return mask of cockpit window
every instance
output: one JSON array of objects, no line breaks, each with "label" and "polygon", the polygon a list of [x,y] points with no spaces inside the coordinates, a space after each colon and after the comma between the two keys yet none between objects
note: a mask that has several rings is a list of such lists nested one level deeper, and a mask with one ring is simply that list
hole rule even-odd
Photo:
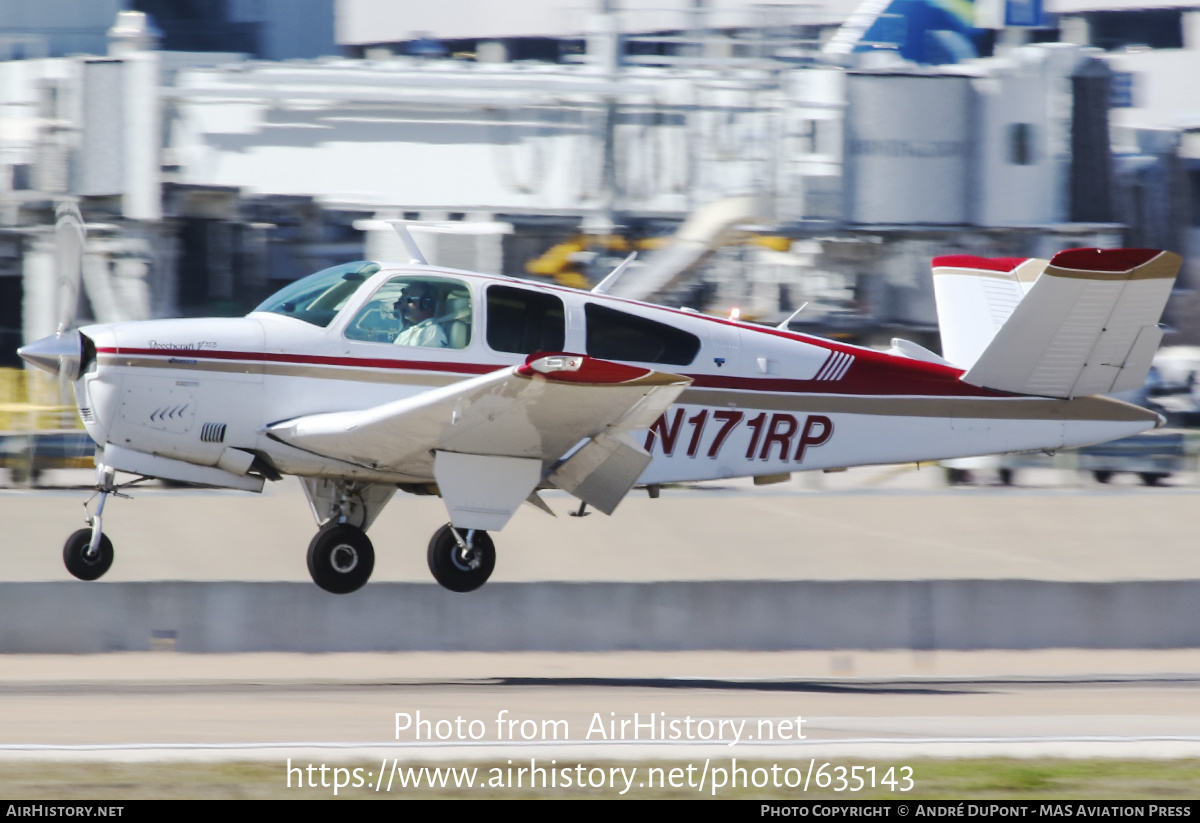
[{"label": "cockpit window", "polygon": [[345,335],[348,339],[410,346],[461,349],[470,344],[472,327],[472,303],[469,288],[462,281],[441,277],[404,275],[391,278],[382,285],[347,325]]},{"label": "cockpit window", "polygon": [[585,307],[586,329],[586,350],[588,355],[602,359],[646,362],[677,365],[690,365],[700,349],[700,339],[694,335],[668,325],[589,302]]},{"label": "cockpit window", "polygon": [[295,318],[322,328],[328,326],[350,298],[365,281],[380,269],[377,263],[359,261],[340,265],[317,272],[293,283],[273,295],[253,311],[275,313]]}]

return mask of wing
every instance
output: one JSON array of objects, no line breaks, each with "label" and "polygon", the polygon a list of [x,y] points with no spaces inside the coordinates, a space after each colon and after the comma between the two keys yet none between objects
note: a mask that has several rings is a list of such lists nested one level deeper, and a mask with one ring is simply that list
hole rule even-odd
[{"label": "wing", "polygon": [[651,457],[628,437],[628,432],[650,426],[691,381],[680,376],[578,355],[533,355],[521,366],[507,368],[391,403],[359,411],[311,415],[274,424],[266,431],[272,438],[307,451],[370,468],[415,476],[434,476],[457,527],[498,529],[544,479],[609,512],[632,486]]}]

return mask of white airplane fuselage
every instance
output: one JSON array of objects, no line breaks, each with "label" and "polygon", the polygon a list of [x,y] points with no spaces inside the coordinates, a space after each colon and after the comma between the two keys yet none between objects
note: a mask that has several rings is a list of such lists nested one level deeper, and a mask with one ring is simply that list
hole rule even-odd
[{"label": "white airplane fuselage", "polygon": [[1082,249],[1062,252],[1049,261],[951,256],[935,259],[940,315],[961,368],[905,340],[883,352],[599,294],[624,265],[591,293],[417,264],[346,263],[286,285],[245,318],[166,320],[91,326],[35,341],[19,350],[24,360],[73,383],[81,419],[98,446],[96,509],[63,546],[64,565],[74,577],[92,581],[106,574],[116,555],[103,526],[105,501],[121,489],[118,473],[254,491],[287,474],[299,476],[318,528],[306,551],[308,571],[319,588],[346,595],[369,582],[376,552],[366,531],[397,490],[441,496],[451,520],[430,538],[426,558],[435,581],[453,592],[475,591],[490,578],[497,559],[492,537],[525,501],[549,511],[538,490],[555,487],[610,515],[634,486],[749,476],[774,481],[793,472],[1071,447],[1128,436],[1162,424],[1158,414],[1102,395],[1141,384],[1163,332],[1157,324],[1181,260],[1167,251]]},{"label": "white airplane fuselage", "polygon": [[282,474],[402,484],[433,484],[433,455],[418,456],[398,470],[385,470],[300,449],[270,435],[268,426],[297,417],[371,408],[526,362],[530,352],[501,351],[490,344],[487,287],[497,285],[552,294],[564,304],[562,352],[589,352],[587,304],[600,305],[694,334],[700,346],[688,364],[626,358],[619,361],[688,377],[692,382],[654,425],[632,436],[653,458],[638,480],[643,484],[706,480],[1077,446],[1123,437],[1155,427],[1161,420],[1150,411],[1104,397],[1061,399],[1010,395],[961,382],[962,369],[774,329],[588,293],[423,266],[413,271],[452,278],[469,289],[474,313],[469,341],[461,348],[421,348],[347,337],[346,325],[378,284],[405,273],[406,266],[386,266],[374,274],[325,328],[272,312],[256,312],[244,318],[162,320],[85,327],[82,332],[95,343],[95,358],[74,386],[86,430],[111,455],[134,452],[243,475],[255,456]]}]

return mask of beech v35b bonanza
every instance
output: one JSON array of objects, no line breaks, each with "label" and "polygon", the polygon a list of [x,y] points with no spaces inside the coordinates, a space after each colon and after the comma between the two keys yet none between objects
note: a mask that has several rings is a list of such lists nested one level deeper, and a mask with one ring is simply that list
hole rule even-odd
[{"label": "beech v35b bonanza", "polygon": [[352,263],[320,271],[281,290],[244,318],[163,320],[86,326],[37,341],[19,350],[22,358],[71,382],[82,421],[96,444],[98,504],[64,548],[65,565],[75,577],[94,581],[112,565],[113,549],[100,518],[106,498],[117,491],[116,472],[254,492],[287,473],[299,476],[319,528],[306,555],[311,578],[327,592],[350,593],[369,581],[375,552],[366,532],[396,491],[441,495],[451,520],[433,535],[426,557],[434,578],[453,592],[477,590],[493,572],[496,552],[489,531],[501,530],[524,501],[549,511],[538,491],[559,488],[608,515],[634,486],[740,477],[1081,446],[1135,434],[1162,424],[1158,414],[1102,395],[1141,387],[1163,334],[1157,325],[1181,261],[1173,253],[1138,249],[1074,249],[1048,260],[949,256],[932,261],[944,355],[897,338],[888,352],[856,347],[787,331],[620,299],[605,294],[624,264],[590,293],[427,265],[402,226],[397,228],[414,258],[409,264]]}]

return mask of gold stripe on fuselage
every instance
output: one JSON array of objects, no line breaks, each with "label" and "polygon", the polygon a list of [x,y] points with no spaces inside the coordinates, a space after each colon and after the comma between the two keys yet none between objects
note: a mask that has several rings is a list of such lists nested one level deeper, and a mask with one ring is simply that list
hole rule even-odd
[{"label": "gold stripe on fuselage", "polygon": [[[833,414],[853,414],[924,418],[937,417],[961,419],[1112,421],[1119,422],[1157,422],[1158,415],[1144,408],[1102,396],[1092,396],[1069,399],[1028,397],[990,398],[943,396],[854,395],[818,393],[787,393],[690,387],[679,396],[676,405],[689,405]],[[108,355],[99,359],[107,365],[142,368],[242,374],[255,373],[285,377],[438,387],[449,385],[477,375],[333,365],[272,363],[249,363],[200,359],[172,362],[162,358]]]},{"label": "gold stripe on fuselage", "polygon": [[1119,422],[1158,421],[1158,415],[1144,408],[1106,397],[1088,396],[1070,400],[1050,398],[1026,397],[972,398],[966,397],[805,394],[762,393],[726,390],[690,389],[682,393],[677,402],[683,404],[800,412],[881,415],[900,417],[940,417],[960,419],[1113,421]]}]

